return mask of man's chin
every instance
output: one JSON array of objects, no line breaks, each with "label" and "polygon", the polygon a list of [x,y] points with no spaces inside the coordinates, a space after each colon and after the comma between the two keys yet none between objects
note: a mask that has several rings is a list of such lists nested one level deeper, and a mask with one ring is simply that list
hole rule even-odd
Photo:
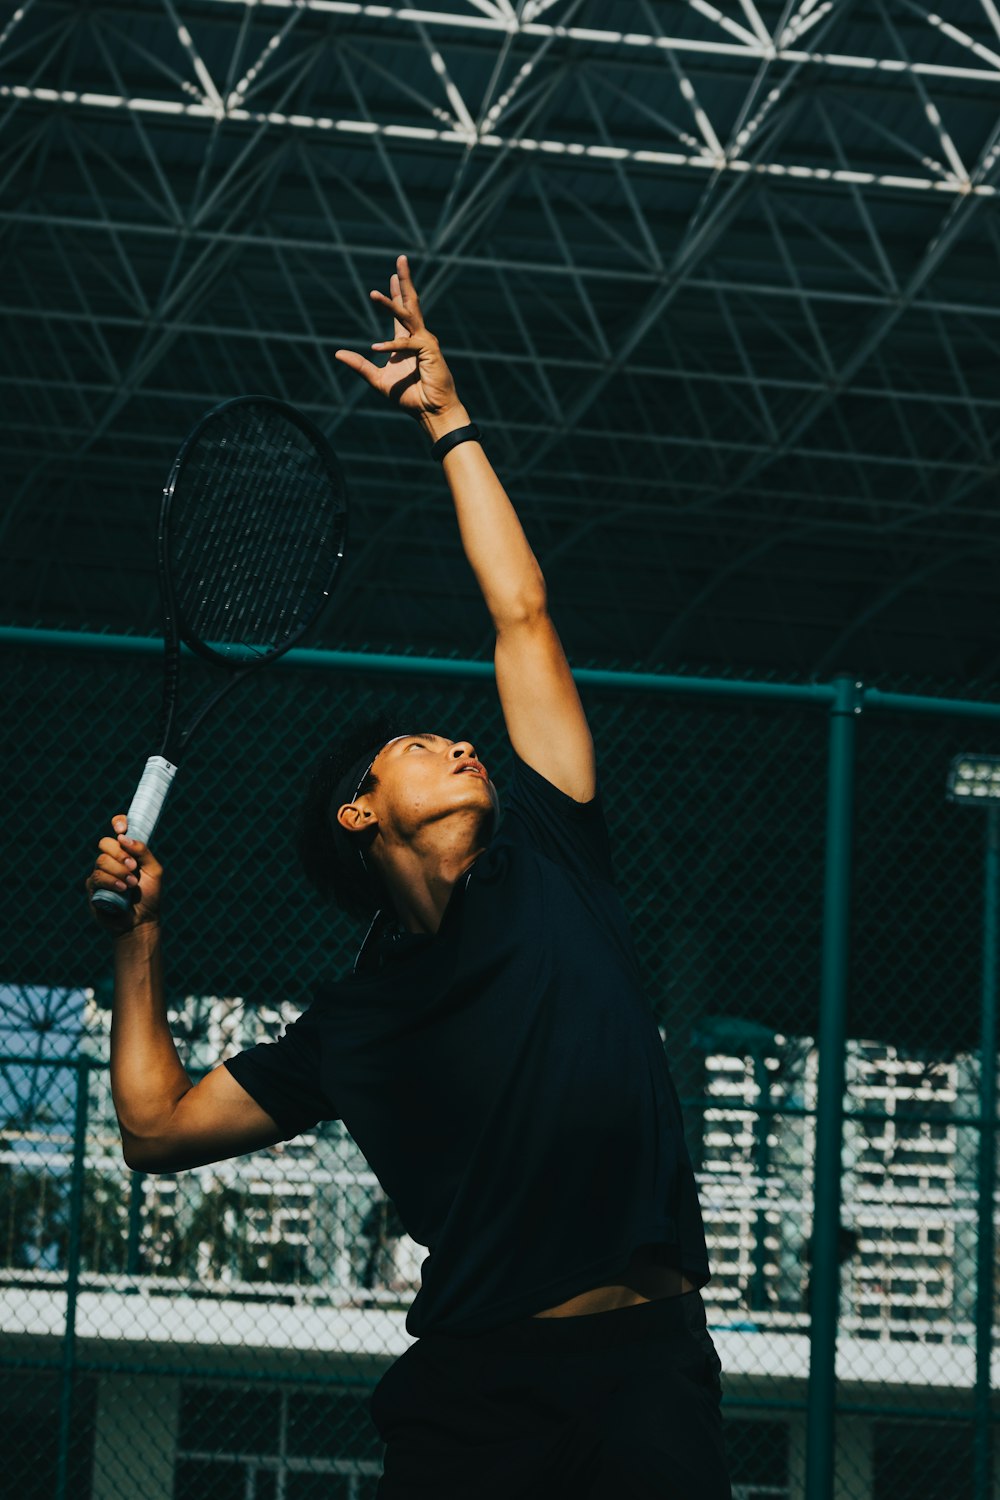
[{"label": "man's chin", "polygon": [[486,811],[492,810],[494,815],[499,815],[499,797],[496,789],[492,782],[485,778],[468,775],[465,779],[473,784],[465,789],[467,795],[470,799],[474,798],[474,805],[480,806]]},{"label": "man's chin", "polygon": [[496,791],[491,781],[478,773],[466,772],[459,774],[458,780],[464,785],[466,790],[472,790],[478,793],[484,792],[492,798],[496,798]]}]

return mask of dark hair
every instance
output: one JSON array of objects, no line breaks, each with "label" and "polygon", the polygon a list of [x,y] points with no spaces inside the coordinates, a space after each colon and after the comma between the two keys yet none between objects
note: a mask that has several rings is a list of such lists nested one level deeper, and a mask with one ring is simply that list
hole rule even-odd
[{"label": "dark hair", "polygon": [[377,779],[370,771],[364,776],[366,766],[389,740],[401,732],[397,722],[384,713],[352,722],[318,759],[307,781],[299,813],[296,839],[298,855],[307,879],[319,893],[350,914],[361,919],[370,919],[378,908],[387,904],[387,896],[370,860],[366,867],[360,856],[361,844],[372,841],[369,835],[348,833],[335,824],[337,806],[377,786]]}]

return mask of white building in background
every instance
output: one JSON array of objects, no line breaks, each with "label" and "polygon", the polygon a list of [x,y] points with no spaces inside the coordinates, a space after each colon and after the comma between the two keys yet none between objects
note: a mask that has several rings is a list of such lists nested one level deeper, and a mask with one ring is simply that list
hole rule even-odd
[{"label": "white building in background", "polygon": [[[843,1230],[842,1321],[862,1337],[911,1339],[917,1331],[963,1345],[968,1341],[975,1292],[976,1130],[955,1121],[976,1114],[977,1059],[963,1054],[949,1061],[911,1059],[884,1043],[849,1041],[846,1063],[848,1105],[841,1193]],[[809,1039],[776,1037],[773,1050],[757,1057],[707,1053],[698,1178],[713,1270],[707,1296],[718,1319],[799,1325],[807,1305],[818,1054]],[[203,1193],[239,1186],[250,1198],[244,1228],[248,1245],[259,1247],[254,1279],[283,1280],[268,1273],[275,1261],[290,1268],[287,1280],[339,1286],[371,1303],[409,1301],[417,1287],[425,1250],[404,1234],[369,1167],[338,1121],[265,1153],[200,1169],[196,1178]],[[289,1004],[249,1009],[238,998],[192,997],[170,1018],[182,1064],[203,1071],[260,1040],[277,1037],[299,1012]],[[145,1178],[144,1214],[154,1223],[152,1272],[176,1223],[192,1212],[186,1184],[193,1174]],[[118,1138],[107,1070],[95,1073],[91,1109],[113,1143]],[[84,1020],[91,1039],[109,1036],[109,1014],[90,1001]],[[232,1268],[205,1272],[231,1282]]]},{"label": "white building in background", "polygon": [[[198,1280],[232,1285],[241,1280],[267,1284],[307,1286],[340,1303],[408,1305],[417,1289],[425,1250],[402,1232],[375,1176],[341,1122],[334,1122],[269,1150],[179,1174],[134,1174],[141,1182],[144,1221],[156,1228],[143,1236],[143,1269],[148,1275],[167,1270],[179,1240],[201,1225],[206,1234]],[[248,1008],[236,997],[187,997],[183,1008],[170,1013],[171,1028],[183,1066],[196,1075],[259,1041],[277,1038],[299,1012],[293,1004]],[[96,1072],[91,1097],[91,1125],[104,1132],[113,1153],[118,1136],[108,1070]],[[110,1015],[91,1002],[87,1024],[95,1054],[110,1042]],[[225,1199],[240,1194],[239,1214]],[[221,1201],[218,1216],[209,1211],[213,1197]],[[228,1255],[224,1243],[236,1247]]]},{"label": "white building in background", "polygon": [[[403,1233],[376,1180],[340,1121],[263,1153],[174,1175],[127,1173],[122,1165],[108,1071],[93,1070],[88,1165],[124,1182],[135,1227],[131,1264],[123,1274],[84,1274],[76,1298],[75,1349],[94,1380],[95,1414],[87,1500],[118,1500],[142,1479],[142,1500],[187,1500],[221,1486],[257,1500],[318,1493],[314,1481],[351,1500],[374,1496],[382,1456],[365,1408],[371,1383],[410,1343],[404,1324],[426,1251]],[[846,1064],[851,1114],[887,1117],[848,1121],[842,1194],[845,1250],[838,1370],[843,1401],[882,1410],[838,1419],[837,1500],[902,1500],[917,1490],[893,1488],[886,1454],[903,1444],[916,1452],[926,1428],[911,1414],[966,1408],[973,1377],[975,1131],[954,1121],[974,1112],[972,1060],[923,1065],[880,1045],[852,1042]],[[704,1295],[724,1366],[736,1500],[799,1500],[803,1486],[804,1408],[809,1361],[807,1283],[817,1058],[809,1040],[780,1039],[755,1058],[706,1051],[704,1112],[698,1175],[715,1277]],[[232,998],[190,999],[170,1018],[183,1064],[196,1072],[280,1030],[298,1013],[291,1005],[250,1010]],[[54,1360],[70,1308],[63,1274],[5,1274],[0,1291],[9,1343],[21,1359]],[[960,1465],[968,1443],[965,1430],[937,1425],[934,1450]],[[109,1016],[91,1001],[85,1020],[92,1054],[106,1056]],[[221,1452],[212,1434],[241,1431],[248,1435]]]},{"label": "white building in background", "polygon": [[[843,1224],[841,1326],[864,1338],[912,1340],[915,1336],[965,1347],[971,1339],[975,1291],[977,1130],[957,1122],[977,1111],[977,1060],[965,1054],[948,1061],[915,1059],[884,1043],[848,1041],[841,1220]],[[775,1054],[758,1059],[711,1054],[707,1058],[700,1183],[715,1275],[710,1294],[718,1309],[762,1322],[781,1321],[807,1308],[812,1173],[818,1054],[809,1041],[779,1039]]]}]

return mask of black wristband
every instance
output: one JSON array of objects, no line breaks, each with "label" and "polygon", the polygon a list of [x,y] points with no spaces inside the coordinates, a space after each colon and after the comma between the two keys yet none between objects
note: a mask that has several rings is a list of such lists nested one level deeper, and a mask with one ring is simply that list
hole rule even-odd
[{"label": "black wristband", "polygon": [[451,449],[463,442],[470,440],[480,440],[481,436],[478,426],[473,422],[465,426],[456,429],[442,437],[432,445],[431,454],[436,460],[442,460]]}]

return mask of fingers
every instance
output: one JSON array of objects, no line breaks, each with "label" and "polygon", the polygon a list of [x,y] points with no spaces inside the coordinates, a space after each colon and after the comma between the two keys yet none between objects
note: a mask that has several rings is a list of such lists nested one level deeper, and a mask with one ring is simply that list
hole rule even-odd
[{"label": "fingers", "polygon": [[[428,348],[431,340],[425,329],[418,335],[404,334],[396,339],[372,343],[371,348],[381,353],[414,355]],[[349,350],[337,350],[334,355],[336,359],[352,368],[373,386],[379,389],[384,368],[376,365],[358,352]]]},{"label": "fingers", "polygon": [[[390,288],[391,296],[395,303],[403,300],[399,275],[393,272],[390,282]],[[402,338],[406,336],[408,330],[399,317],[394,315],[394,322],[393,337]],[[415,293],[413,301],[416,302]]]},{"label": "fingers", "polygon": [[129,878],[121,878],[128,873],[122,867],[118,867],[105,856],[100,856],[85,883],[86,892],[91,899],[97,891],[104,890],[113,891],[133,901],[139,898],[138,883],[134,874]]},{"label": "fingers", "polygon": [[382,292],[372,289],[370,296],[373,301],[377,302],[393,314],[394,320],[398,328],[415,330],[422,327],[422,318],[418,307],[406,303],[398,293],[392,296],[388,296]]},{"label": "fingers", "polygon": [[403,254],[397,257],[397,273],[392,279],[398,283],[400,290],[400,294],[403,300],[415,303],[419,300],[412,281],[407,255]]},{"label": "fingers", "polygon": [[122,813],[112,818],[112,827],[115,831],[115,837],[105,837],[98,842],[100,852],[96,860],[92,876],[88,882],[88,889],[111,888],[126,891],[130,878],[132,884],[137,883],[134,873],[137,867],[135,859],[126,852],[122,839],[129,842],[125,834],[127,827],[127,817]]},{"label": "fingers", "polygon": [[417,308],[419,304],[419,298],[410,275],[408,259],[404,254],[397,258],[397,269],[390,276],[390,296],[386,299],[385,294],[375,291],[371,293],[373,297],[386,303],[393,301]]},{"label": "fingers", "polygon": [[[371,344],[372,350],[391,355],[418,355],[437,343],[424,325],[416,292],[410,275],[408,258],[401,254],[397,259],[397,268],[390,277],[390,295],[373,288],[370,292],[371,299],[392,313],[394,320],[394,338]],[[335,353],[335,358],[352,369],[377,390],[385,391],[386,366],[378,366],[358,352],[339,348]]]},{"label": "fingers", "polygon": [[397,269],[390,277],[390,296],[374,289],[370,293],[371,298],[392,312],[396,321],[411,330],[424,326],[418,298],[410,273],[408,258],[401,254],[397,259]]},{"label": "fingers", "polygon": [[[123,892],[138,885],[138,873],[141,855],[146,853],[145,846],[129,838],[123,832],[114,837],[103,837],[98,844],[99,853],[95,861],[93,872],[87,883],[89,889],[107,888],[116,889]],[[115,829],[127,827],[127,821],[123,816],[112,821]]]},{"label": "fingers", "polygon": [[399,353],[417,353],[427,347],[427,338],[416,338],[409,336],[405,336],[391,340],[373,343],[371,348],[380,352]]},{"label": "fingers", "polygon": [[369,360],[355,351],[340,349],[335,351],[335,358],[354,370],[372,385],[377,386],[380,372],[378,367]]},{"label": "fingers", "polygon": [[140,868],[145,867],[152,874],[160,874],[159,863],[146,844],[127,835],[124,830],[128,827],[126,815],[117,815],[111,822],[116,835],[100,839],[98,847],[100,852],[95,862],[95,873],[100,872],[124,886],[132,887],[138,885]]},{"label": "fingers", "polygon": [[145,861],[155,862],[147,845],[138,840],[127,835],[128,821],[126,815],[117,815],[111,820],[118,844],[126,853],[135,857],[141,863]]},{"label": "fingers", "polygon": [[[99,925],[110,931],[122,932],[129,931],[134,921],[155,920],[162,869],[158,861],[145,843],[127,835],[128,820],[125,814],[117,814],[112,820],[113,835],[100,839],[93,868],[85,882],[91,913]],[[113,911],[93,905],[97,893],[109,891],[122,896],[129,905],[122,911]]]},{"label": "fingers", "polygon": [[95,863],[100,867],[113,871],[124,879],[127,870],[136,868],[136,860],[117,839],[106,838],[101,840],[98,846],[100,853]]},{"label": "fingers", "polygon": [[124,892],[129,888],[129,882],[137,884],[135,875],[131,874],[123,860],[117,860],[111,855],[105,852],[97,857],[93,870],[87,881],[87,888],[92,891],[100,888],[113,889]]}]

